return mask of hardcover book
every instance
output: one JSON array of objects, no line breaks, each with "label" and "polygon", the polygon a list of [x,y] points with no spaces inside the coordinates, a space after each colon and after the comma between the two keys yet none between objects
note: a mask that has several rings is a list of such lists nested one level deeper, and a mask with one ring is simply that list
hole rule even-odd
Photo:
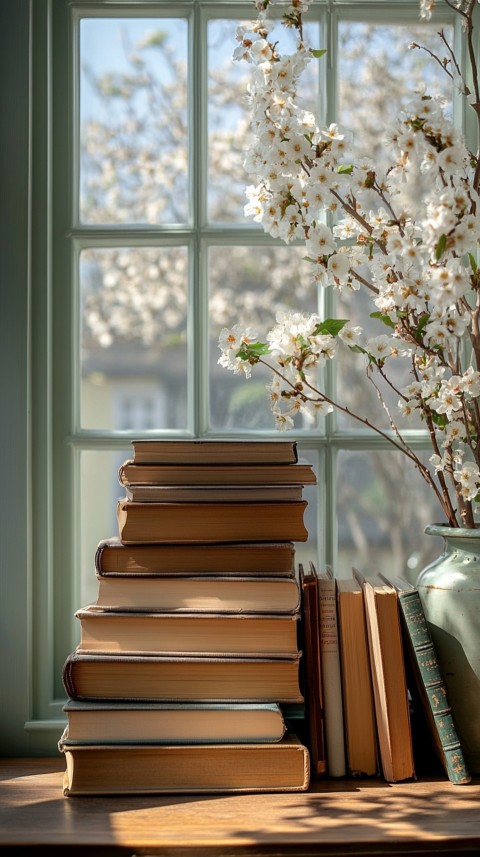
[{"label": "hardcover book", "polygon": [[135,463],[188,465],[186,464],[277,464],[294,463],[298,461],[297,445],[295,441],[272,440],[262,441],[200,439],[192,440],[156,440],[138,439],[132,441],[133,451],[133,459]]},{"label": "hardcover book", "polygon": [[449,703],[446,685],[440,667],[433,639],[429,630],[417,588],[401,577],[381,576],[394,586],[398,594],[406,651],[411,663],[413,676],[436,752],[451,782],[460,785],[470,782],[471,777],[466,764],[462,748],[455,724],[452,709]]},{"label": "hardcover book", "polygon": [[219,485],[164,485],[132,483],[124,485],[126,499],[134,501],[168,503],[209,503],[216,502],[229,503],[297,501],[302,500],[303,490],[302,485]]},{"label": "hardcover book", "polygon": [[302,640],[303,652],[302,662],[303,668],[303,690],[305,698],[305,710],[308,739],[308,746],[311,758],[311,769],[313,777],[325,775],[327,770],[323,697],[321,675],[320,634],[318,579],[311,566],[307,569],[300,562],[299,570],[301,597]]},{"label": "hardcover book", "polygon": [[338,624],[339,632],[346,752],[348,773],[353,776],[372,776],[378,773],[378,762],[374,702],[370,668],[370,661],[364,605],[363,589],[357,580],[353,579],[337,579]]},{"label": "hardcover book", "polygon": [[293,613],[299,611],[300,599],[298,582],[294,577],[252,576],[248,577],[211,575],[194,576],[178,575],[160,575],[142,578],[124,575],[120,576],[98,576],[98,593],[95,606],[106,610],[127,611],[144,611],[185,612],[198,611],[221,613]]},{"label": "hardcover book", "polygon": [[396,782],[412,778],[414,774],[414,765],[410,717],[398,599],[395,588],[376,575],[365,577],[354,571],[355,576],[363,586],[371,670],[380,758],[383,775],[387,782]]},{"label": "hardcover book", "polygon": [[318,576],[321,670],[323,697],[327,766],[329,775],[335,777],[345,776],[346,770],[344,736],[343,704],[337,617],[337,588],[336,581],[330,568],[322,572],[317,571],[312,563],[312,572]]},{"label": "hardcover book", "polygon": [[272,657],[283,657],[298,653],[297,638],[297,624],[298,614],[253,614],[231,613],[146,613],[107,611],[92,606],[75,612],[81,626],[81,636],[78,651],[97,653],[151,654],[224,655],[262,655]]},{"label": "hardcover book", "polygon": [[66,796],[83,795],[167,793],[293,791],[305,791],[309,784],[309,753],[294,734],[288,734],[278,743],[231,744],[227,743],[187,745],[145,745],[133,743],[129,745],[62,744],[61,748],[65,755],[66,769],[64,780],[64,792]]},{"label": "hardcover book", "polygon": [[286,729],[282,711],[277,703],[204,703],[192,701],[181,703],[82,702],[69,700],[63,708],[68,722],[61,739],[62,744],[78,742],[97,744],[134,742],[143,743],[266,743],[280,741]]},{"label": "hardcover book", "polygon": [[294,576],[294,545],[288,541],[264,543],[228,543],[204,544],[200,550],[198,545],[182,544],[140,544],[124,545],[117,536],[101,540],[97,548],[95,558],[95,568],[99,576],[116,576],[133,575],[137,576],[215,574],[227,575],[234,574],[253,576],[268,575],[289,577]]},{"label": "hardcover book", "polygon": [[200,655],[179,657],[169,656],[138,656],[89,654],[76,650],[68,656],[63,669],[63,679],[66,692],[71,699],[92,700],[182,701],[225,702],[303,702],[299,681],[299,655],[288,658],[251,657],[223,657],[207,658]]},{"label": "hardcover book", "polygon": [[256,462],[256,464],[234,464],[224,463],[198,464],[194,463],[178,465],[174,464],[137,464],[131,459],[126,459],[119,468],[118,478],[121,485],[144,484],[174,486],[186,485],[207,486],[233,485],[258,486],[285,485],[289,484],[300,485],[316,484],[316,476],[310,463],[300,458],[297,463],[277,464]]},{"label": "hardcover book", "polygon": [[232,503],[147,503],[119,500],[117,507],[117,517],[120,540],[125,543],[190,543],[250,541],[306,541],[308,536],[304,521],[304,513],[307,501]]}]

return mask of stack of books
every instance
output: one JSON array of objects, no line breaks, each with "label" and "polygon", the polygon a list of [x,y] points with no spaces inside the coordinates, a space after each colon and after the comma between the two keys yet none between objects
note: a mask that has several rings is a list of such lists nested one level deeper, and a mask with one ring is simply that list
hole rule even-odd
[{"label": "stack of books", "polygon": [[295,572],[295,541],[306,541],[304,485],[316,482],[310,463],[298,459],[294,441],[198,441],[133,441],[133,457],[121,466],[118,479],[126,492],[117,505],[118,535],[101,542],[94,557],[99,588],[96,602],[76,612],[81,628],[80,644],[65,662],[63,677],[69,700],[65,707],[67,726],[58,745],[66,757],[65,795],[162,792],[303,791],[309,784],[309,750],[287,727],[281,705],[302,703],[299,635],[300,591]]}]

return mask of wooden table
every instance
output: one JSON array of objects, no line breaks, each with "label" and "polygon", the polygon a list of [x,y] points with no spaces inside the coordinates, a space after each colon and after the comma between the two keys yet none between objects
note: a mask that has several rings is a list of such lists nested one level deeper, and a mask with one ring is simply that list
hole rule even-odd
[{"label": "wooden table", "polygon": [[307,793],[240,795],[145,796],[101,798],[84,797],[64,798],[62,790],[63,758],[0,759],[0,852],[14,855],[21,848],[38,855],[81,855],[112,857],[116,855],[161,855],[167,857],[255,857],[296,857],[300,855],[410,855],[480,855],[480,777],[468,786],[453,786],[444,779],[424,779],[413,783],[389,785],[382,780],[332,780],[316,782]]}]

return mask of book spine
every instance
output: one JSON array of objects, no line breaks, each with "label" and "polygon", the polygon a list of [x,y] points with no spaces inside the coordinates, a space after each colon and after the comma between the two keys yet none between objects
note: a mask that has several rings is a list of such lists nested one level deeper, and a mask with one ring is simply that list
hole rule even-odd
[{"label": "book spine", "polygon": [[343,718],[343,700],[341,682],[341,673],[338,631],[336,595],[336,585],[335,580],[327,579],[319,579],[318,588],[319,598],[320,630],[320,645],[327,754],[327,765],[330,776],[337,777],[345,777],[346,769]]},{"label": "book spine", "polygon": [[470,775],[467,769],[448,698],[446,686],[440,668],[435,647],[428,627],[418,591],[414,590],[399,594],[399,601],[404,619],[407,626],[414,656],[434,721],[444,758],[447,775],[452,783],[461,784],[470,782]]},{"label": "book spine", "polygon": [[67,696],[71,699],[76,699],[76,690],[74,685],[73,672],[73,665],[74,657],[72,653],[68,657],[64,665],[62,675],[63,682],[64,686]]}]

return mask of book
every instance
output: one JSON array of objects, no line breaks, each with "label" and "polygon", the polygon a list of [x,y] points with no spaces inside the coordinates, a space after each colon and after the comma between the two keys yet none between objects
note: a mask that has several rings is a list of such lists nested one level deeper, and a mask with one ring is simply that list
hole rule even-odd
[{"label": "book", "polygon": [[342,682],[346,759],[348,773],[353,776],[372,776],[378,773],[377,745],[374,703],[370,667],[367,631],[365,616],[363,589],[355,578],[337,580],[338,628]]},{"label": "book", "polygon": [[304,513],[307,501],[282,502],[220,503],[147,503],[119,500],[117,506],[117,517],[120,540],[125,543],[193,543],[245,541],[306,541],[308,536],[304,521]]},{"label": "book", "polygon": [[279,705],[275,703],[239,703],[231,704],[190,702],[174,703],[83,702],[70,700],[63,707],[67,720],[67,725],[61,739],[62,743],[82,742],[87,743],[189,743],[266,743],[280,741],[286,730],[284,718]]},{"label": "book", "polygon": [[165,574],[141,579],[137,576],[99,576],[95,606],[108,610],[163,611],[201,611],[221,613],[237,612],[250,613],[291,613],[299,611],[300,599],[298,582],[294,577],[252,576],[214,575],[188,576],[184,575],[170,576]]},{"label": "book", "polygon": [[197,613],[146,613],[105,611],[93,605],[75,612],[81,627],[81,637],[78,650],[91,653],[166,654],[191,655],[200,653],[204,655],[257,655],[282,657],[298,653],[297,638],[297,624],[298,614],[253,614],[233,613],[229,614]]},{"label": "book", "polygon": [[299,654],[288,658],[250,657],[222,657],[208,658],[200,656],[157,656],[97,655],[80,652],[76,649],[67,658],[63,668],[63,680],[66,693],[71,699],[92,700],[182,701],[229,702],[303,702],[299,681]]},{"label": "book", "polygon": [[311,769],[312,777],[316,778],[326,774],[327,767],[325,741],[324,713],[321,674],[320,635],[318,579],[311,566],[307,568],[300,562],[298,567],[301,595],[302,658],[303,692],[305,700],[305,713],[308,747],[311,759]]},{"label": "book", "polygon": [[336,581],[330,568],[326,568],[323,572],[318,571],[312,563],[312,572],[318,576],[321,672],[323,700],[327,765],[328,774],[333,777],[344,777],[346,772],[343,717],[343,705],[337,617],[337,598]]},{"label": "book", "polygon": [[198,464],[194,463],[178,465],[174,464],[137,464],[131,459],[126,459],[118,470],[118,478],[121,485],[148,484],[173,486],[178,485],[206,485],[211,486],[230,485],[285,485],[289,484],[304,485],[316,484],[316,476],[312,466],[306,459],[300,459],[295,463],[277,464],[257,462],[256,464],[236,464],[224,463]]},{"label": "book", "polygon": [[63,742],[60,748],[65,755],[66,765],[63,787],[65,796],[117,794],[217,792],[305,791],[309,784],[309,759],[307,750],[294,734],[288,734],[278,743],[229,744],[225,743],[186,745],[145,745],[133,743],[128,745],[71,744]]},{"label": "book", "polygon": [[276,577],[284,576],[289,577],[294,576],[294,547],[291,542],[211,544],[203,545],[200,551],[196,545],[182,544],[151,544],[123,545],[117,535],[100,541],[95,552],[95,569],[98,576],[122,576],[126,575],[145,576],[171,574],[179,575],[212,574],[238,574],[244,576],[272,575]]},{"label": "book", "polygon": [[202,503],[213,502],[232,503],[259,502],[298,501],[302,499],[303,490],[301,485],[257,485],[253,486],[243,485],[226,485],[222,486],[206,485],[197,486],[193,485],[169,485],[141,484],[133,483],[124,485],[126,499],[139,502],[182,503],[186,502]]},{"label": "book", "polygon": [[389,584],[394,586],[398,594],[406,650],[412,666],[412,672],[419,698],[423,708],[435,751],[441,761],[450,781],[455,784],[464,784],[470,782],[471,777],[466,764],[461,744],[454,721],[454,716],[448,698],[447,688],[440,667],[434,642],[427,623],[422,604],[417,588],[406,579],[381,575]]},{"label": "book", "polygon": [[134,463],[187,465],[188,464],[275,464],[296,463],[298,459],[297,445],[296,441],[263,440],[234,440],[196,439],[162,440],[136,439],[132,441]]},{"label": "book", "polygon": [[398,599],[397,593],[394,587],[384,581],[379,575],[364,576],[354,569],[354,575],[363,587],[371,671],[380,759],[383,776],[388,783],[414,778],[414,765],[410,717]]}]

